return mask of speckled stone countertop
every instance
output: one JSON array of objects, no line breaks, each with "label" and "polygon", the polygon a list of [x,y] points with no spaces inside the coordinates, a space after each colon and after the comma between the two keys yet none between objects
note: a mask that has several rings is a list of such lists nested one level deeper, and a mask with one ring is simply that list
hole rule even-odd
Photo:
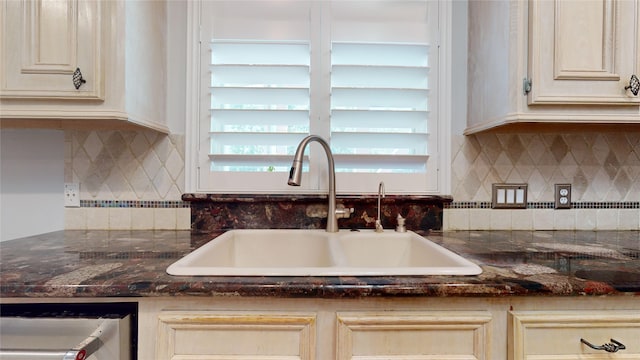
[{"label": "speckled stone countertop", "polygon": [[91,297],[219,296],[261,296],[330,298],[388,296],[485,296],[490,297],[551,295],[560,296],[607,295],[640,295],[640,231],[583,232],[545,231],[522,232],[496,231],[447,232],[427,234],[428,238],[478,263],[483,269],[483,274],[476,276],[319,277],[179,277],[166,274],[165,268],[185,254],[207,242],[216,235],[193,235],[188,231],[62,231],[0,243],[0,298]]}]

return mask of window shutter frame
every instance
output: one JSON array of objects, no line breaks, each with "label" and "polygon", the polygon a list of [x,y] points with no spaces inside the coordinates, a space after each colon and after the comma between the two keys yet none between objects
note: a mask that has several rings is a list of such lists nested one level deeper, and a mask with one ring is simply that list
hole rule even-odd
[{"label": "window shutter frame", "polygon": [[[286,173],[259,173],[260,182],[265,188],[255,188],[245,185],[237,186],[253,174],[241,173],[232,176],[224,175],[229,179],[223,180],[210,176],[203,181],[203,171],[208,171],[202,167],[203,157],[199,150],[199,144],[206,140],[207,131],[197,124],[201,114],[197,105],[202,81],[207,81],[206,76],[200,76],[201,60],[204,56],[199,50],[199,42],[208,40],[201,39],[199,20],[202,15],[201,2],[188,2],[188,22],[190,26],[188,45],[188,53],[187,126],[187,140],[185,177],[188,192],[228,193],[326,193],[326,162],[322,153],[311,144],[308,156],[312,162],[304,161],[310,168],[310,173],[304,173],[302,187],[290,187],[286,185]],[[358,194],[376,193],[378,181],[385,181],[387,193],[426,195],[442,195],[450,193],[450,170],[441,164],[450,164],[450,151],[449,147],[451,124],[450,64],[451,60],[451,4],[445,1],[438,1],[438,23],[446,31],[440,31],[439,40],[431,45],[436,48],[437,64],[437,90],[439,94],[433,107],[437,112],[437,120],[429,127],[427,136],[436,138],[435,149],[430,149],[427,155],[430,168],[428,175],[379,173],[379,174],[357,174],[355,182],[352,173],[336,173],[338,193]],[[317,122],[323,113],[314,113],[313,93],[310,108],[310,132],[328,138],[331,131],[327,123]],[[327,34],[311,34],[311,52],[317,51],[313,45],[314,37],[327,39]],[[333,154],[338,164],[345,157],[340,154]],[[287,163],[287,156],[275,157],[277,161]],[[367,156],[363,156],[364,162],[376,162]],[[311,64],[311,77],[318,76]],[[393,156],[381,156],[382,159],[393,159]],[[407,161],[411,161],[411,156],[407,156]],[[310,92],[315,91],[312,84]],[[330,82],[324,85],[330,88]],[[233,156],[228,157],[233,162]],[[320,4],[313,4],[316,8]]]}]

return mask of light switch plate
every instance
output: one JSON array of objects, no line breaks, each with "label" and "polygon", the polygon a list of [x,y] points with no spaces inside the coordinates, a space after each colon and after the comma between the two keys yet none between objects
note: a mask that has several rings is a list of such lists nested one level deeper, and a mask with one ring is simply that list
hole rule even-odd
[{"label": "light switch plate", "polygon": [[526,209],[527,205],[527,196],[528,184],[525,183],[521,184],[500,183],[498,184],[492,184],[492,208],[497,209]]},{"label": "light switch plate", "polygon": [[64,207],[80,207],[79,184],[80,183],[64,183]]},{"label": "light switch plate", "polygon": [[555,190],[554,194],[555,204],[555,209],[571,209],[571,184],[555,184]]}]

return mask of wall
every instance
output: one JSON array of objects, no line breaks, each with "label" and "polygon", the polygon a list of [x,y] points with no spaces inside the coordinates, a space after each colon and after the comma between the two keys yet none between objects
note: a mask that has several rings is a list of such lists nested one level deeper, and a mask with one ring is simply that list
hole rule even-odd
[{"label": "wall", "polygon": [[172,135],[164,135],[150,130],[130,131],[66,131],[64,140],[66,148],[70,149],[65,158],[64,170],[65,182],[80,182],[81,208],[65,208],[65,229],[190,229],[190,211],[188,203],[181,201],[181,195],[184,191],[185,138],[186,48],[186,3],[181,1],[167,1],[167,27],[165,35],[167,39],[167,100],[158,102],[166,107],[167,123]]},{"label": "wall", "polygon": [[[555,134],[535,133],[483,134],[469,136],[461,135],[466,126],[467,80],[467,2],[454,2],[454,38],[456,45],[452,66],[454,79],[452,90],[453,116],[451,145],[452,169],[451,189],[454,202],[445,209],[444,223],[445,229],[636,229],[640,228],[640,133],[626,132]],[[84,208],[67,210],[67,228],[146,228],[160,226],[171,228],[190,228],[189,208],[179,200],[184,188],[184,136],[186,45],[182,40],[186,30],[186,7],[184,2],[168,2],[168,45],[169,83],[167,105],[172,135],[167,137],[148,132],[66,132],[65,145],[72,150],[65,159],[65,180],[80,182]],[[490,185],[496,182],[528,182],[530,208],[523,210],[490,210]],[[570,210],[553,210],[552,189],[554,183],[572,183],[575,208]]]},{"label": "wall", "polygon": [[51,130],[13,129],[1,129],[0,134],[0,241],[60,230],[64,228],[63,214],[61,210],[63,205],[64,168],[65,150],[63,144],[64,135],[62,131]]},{"label": "wall", "polygon": [[[495,132],[466,136],[462,135],[469,116],[491,118],[509,111],[507,97],[521,95],[505,93],[506,85],[494,90],[483,87],[472,89],[455,84],[461,88],[453,93],[453,99],[467,93],[465,108],[471,105],[480,112],[454,117],[451,142],[452,203],[444,211],[444,229],[477,229],[481,230],[502,229],[531,230],[575,229],[586,230],[621,229],[640,230],[640,129],[629,132],[629,127],[617,131],[613,127],[606,132],[591,131],[555,132]],[[479,7],[477,16],[469,20],[466,3],[454,2],[459,12],[454,18],[459,22],[454,26],[454,35],[461,39],[468,34],[468,28],[480,15],[485,23],[504,22],[489,29],[512,29],[507,3],[492,3],[492,7]],[[481,64],[476,71],[488,72],[501,78],[495,82],[507,84],[510,80],[504,61],[509,58],[509,46],[514,46],[507,34],[499,33],[505,37],[495,37],[491,52],[478,59],[471,56],[470,63]],[[491,191],[492,183],[528,183],[528,208],[521,210],[491,210]],[[572,210],[555,210],[553,201],[554,183],[572,183]],[[466,50],[458,48],[456,58],[470,59]],[[484,9],[491,8],[492,13],[479,13]],[[472,70],[462,72],[473,77]],[[474,44],[469,42],[468,47],[474,48]]]},{"label": "wall", "polygon": [[180,200],[184,189],[184,134],[164,135],[151,130],[129,131],[87,131],[67,130],[64,135],[65,146],[70,150],[65,158],[64,175],[66,182],[76,182],[80,184],[81,208],[65,208],[65,229],[190,229],[190,216],[188,204]]}]

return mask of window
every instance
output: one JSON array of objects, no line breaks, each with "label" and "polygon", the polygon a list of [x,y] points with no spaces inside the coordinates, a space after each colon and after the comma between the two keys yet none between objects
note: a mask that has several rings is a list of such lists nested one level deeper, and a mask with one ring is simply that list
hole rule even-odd
[{"label": "window", "polygon": [[233,0],[190,3],[193,51],[192,100],[192,117],[199,120],[188,135],[192,148],[190,185],[195,192],[308,193],[327,191],[326,157],[319,145],[311,143],[306,156],[302,187],[288,187],[286,181],[293,155],[300,140],[310,134],[319,135],[329,141],[335,160],[338,193],[376,193],[379,181],[384,181],[387,193],[446,194],[448,172],[438,164],[447,163],[444,139],[448,136],[447,81],[447,58],[440,38],[446,29],[447,2],[434,1],[370,1],[354,0],[318,1],[274,0],[253,1]]}]

